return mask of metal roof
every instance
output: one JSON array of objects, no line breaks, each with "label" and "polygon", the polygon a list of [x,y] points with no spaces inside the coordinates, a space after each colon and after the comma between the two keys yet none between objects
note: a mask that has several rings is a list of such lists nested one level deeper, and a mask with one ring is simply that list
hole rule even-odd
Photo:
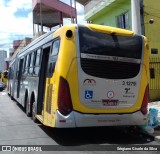
[{"label": "metal roof", "polygon": [[33,20],[34,24],[42,25],[40,24],[43,23],[43,26],[49,27],[53,27],[62,23],[62,18],[76,18],[76,12],[75,8],[71,7],[71,6],[64,3],[60,1],[56,0],[52,1],[53,0],[32,0],[33,14]]}]

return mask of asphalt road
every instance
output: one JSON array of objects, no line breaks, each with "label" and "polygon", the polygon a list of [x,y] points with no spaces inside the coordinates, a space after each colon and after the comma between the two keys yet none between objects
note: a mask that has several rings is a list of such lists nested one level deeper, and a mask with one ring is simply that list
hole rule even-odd
[{"label": "asphalt road", "polygon": [[[52,128],[44,126],[39,123],[34,123],[31,118],[27,117],[22,108],[14,101],[12,101],[5,91],[0,93],[0,145],[57,145],[59,146],[53,146],[58,150],[63,149],[64,151],[67,150],[65,153],[74,153],[77,147],[80,151],[75,153],[86,153],[88,154],[93,153],[117,153],[117,151],[107,152],[104,147],[108,147],[114,145],[118,147],[124,147],[129,145],[127,144],[138,145],[144,145],[148,146],[159,145],[159,143],[153,140],[155,138],[140,133],[128,128],[112,127],[87,128],[61,129]],[[131,151],[125,153],[136,153],[138,152],[132,151]],[[104,148],[104,152],[100,150]],[[86,151],[88,152],[82,152],[82,150]],[[45,153],[50,153],[49,151]],[[60,153],[59,151],[55,153]],[[146,151],[143,152],[146,153]]]}]

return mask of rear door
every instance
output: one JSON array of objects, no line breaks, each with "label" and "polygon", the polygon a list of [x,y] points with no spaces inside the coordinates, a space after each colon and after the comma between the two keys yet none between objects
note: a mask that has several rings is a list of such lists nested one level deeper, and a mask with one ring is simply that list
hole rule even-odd
[{"label": "rear door", "polygon": [[37,109],[37,113],[41,115],[42,113],[42,112],[44,105],[45,88],[46,84],[46,76],[48,63],[49,55],[51,47],[51,46],[50,42],[49,44],[47,44],[43,47],[42,54],[41,64],[39,74],[39,79],[38,94]]}]

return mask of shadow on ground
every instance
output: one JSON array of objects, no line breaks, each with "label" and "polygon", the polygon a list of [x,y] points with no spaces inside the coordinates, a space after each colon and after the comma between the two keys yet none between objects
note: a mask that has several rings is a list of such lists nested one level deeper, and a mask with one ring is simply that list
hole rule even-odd
[{"label": "shadow on ground", "polygon": [[[78,146],[98,144],[104,144],[108,145],[113,144],[146,144],[150,142],[154,141],[154,140],[153,136],[151,136],[138,132],[136,128],[135,130],[134,127],[99,127],[75,128],[53,128],[45,126],[39,123],[38,126],[50,137],[59,145],[66,146]],[[18,104],[19,107],[25,112],[21,106],[21,105]]]},{"label": "shadow on ground", "polygon": [[93,144],[145,144],[150,142],[154,140],[153,137],[149,136],[139,133],[133,129],[129,128],[121,127],[112,127],[84,128],[69,128],[65,129],[65,128],[60,129],[56,128],[52,128],[41,125],[38,126],[49,135],[57,144],[65,146],[75,146]]}]

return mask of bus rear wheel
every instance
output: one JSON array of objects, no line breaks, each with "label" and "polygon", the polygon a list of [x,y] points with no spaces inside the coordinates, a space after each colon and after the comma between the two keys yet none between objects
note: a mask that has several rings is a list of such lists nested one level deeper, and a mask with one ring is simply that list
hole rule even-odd
[{"label": "bus rear wheel", "polygon": [[33,102],[32,107],[32,119],[36,124],[38,121],[36,117],[36,104],[37,103]]}]

